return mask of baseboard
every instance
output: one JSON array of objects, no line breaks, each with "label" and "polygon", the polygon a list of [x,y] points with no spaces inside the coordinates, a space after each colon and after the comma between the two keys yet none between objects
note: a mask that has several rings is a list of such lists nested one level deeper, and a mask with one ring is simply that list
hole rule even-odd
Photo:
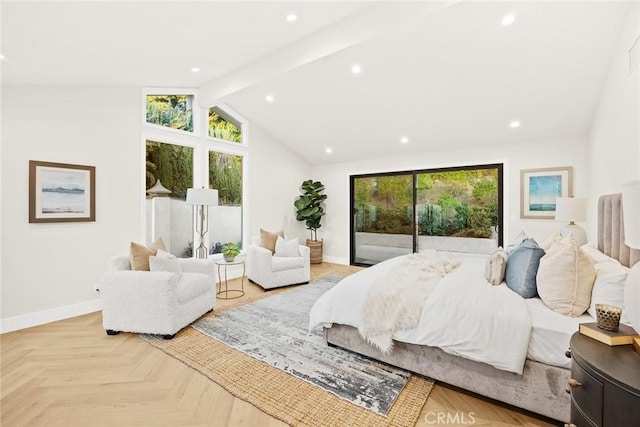
[{"label": "baseboard", "polygon": [[2,319],[0,319],[0,333],[5,333],[27,328],[56,321],[78,316],[98,311],[100,311],[102,307],[100,298],[90,301],[56,308]]},{"label": "baseboard", "polygon": [[336,264],[345,265],[349,265],[349,263],[348,259],[343,258],[339,257],[323,256],[323,262],[327,262]]}]

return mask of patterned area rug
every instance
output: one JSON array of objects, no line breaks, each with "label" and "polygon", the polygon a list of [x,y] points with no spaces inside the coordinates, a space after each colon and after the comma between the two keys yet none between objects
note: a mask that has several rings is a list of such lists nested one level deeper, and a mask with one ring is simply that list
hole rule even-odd
[{"label": "patterned area rug", "polygon": [[308,333],[308,312],[317,298],[337,283],[341,278],[329,277],[255,302],[204,317],[178,334],[173,340],[167,341],[151,336],[142,336],[150,343],[206,375],[236,396],[251,403],[265,412],[292,425],[326,426],[335,425],[410,426],[414,425],[433,385],[432,381],[346,351],[327,346],[320,331]]}]

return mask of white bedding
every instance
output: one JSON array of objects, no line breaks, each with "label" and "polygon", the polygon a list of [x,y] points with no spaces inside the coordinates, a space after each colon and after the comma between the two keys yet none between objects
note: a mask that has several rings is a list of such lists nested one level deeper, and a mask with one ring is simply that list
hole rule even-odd
[{"label": "white bedding", "polygon": [[532,360],[551,365],[570,369],[571,365],[571,360],[564,355],[569,346],[570,336],[577,331],[580,323],[595,322],[595,319],[587,313],[577,317],[569,317],[550,310],[538,297],[524,300],[531,315],[532,321],[532,329],[527,358]]},{"label": "white bedding", "polygon": [[[442,279],[425,302],[418,327],[394,332],[394,339],[402,342],[440,347],[446,352],[490,364],[496,368],[521,374],[527,354],[531,328],[531,316],[523,299],[503,285],[491,286],[486,280],[483,273],[487,255],[463,254],[461,266]],[[376,265],[344,279],[319,299],[310,310],[310,329],[335,323],[349,325],[357,328],[361,326],[364,301],[368,284],[376,278],[391,271],[401,263],[404,257],[398,257]]]}]

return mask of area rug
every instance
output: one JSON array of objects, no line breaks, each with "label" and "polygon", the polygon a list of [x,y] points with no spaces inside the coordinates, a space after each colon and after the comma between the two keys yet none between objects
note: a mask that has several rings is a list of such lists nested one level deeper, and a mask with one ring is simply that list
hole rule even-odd
[{"label": "area rug", "polygon": [[173,340],[164,340],[151,336],[142,336],[145,340],[205,375],[233,394],[275,417],[295,426],[363,425],[380,426],[414,426],[433,384],[430,380],[343,350],[327,346],[320,331],[308,334],[308,313],[315,300],[334,285],[340,278],[328,277],[306,285],[216,314],[204,317],[178,334]]}]

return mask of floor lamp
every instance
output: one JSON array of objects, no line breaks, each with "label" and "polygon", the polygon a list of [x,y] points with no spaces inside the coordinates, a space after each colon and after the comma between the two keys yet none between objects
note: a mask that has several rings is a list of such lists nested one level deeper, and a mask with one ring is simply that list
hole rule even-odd
[{"label": "floor lamp", "polygon": [[189,188],[187,191],[186,203],[193,206],[195,218],[195,227],[196,231],[199,235],[200,241],[199,245],[195,250],[195,257],[199,259],[206,259],[208,256],[208,249],[205,244],[205,239],[204,237],[208,230],[208,206],[218,206],[218,191],[213,189],[201,188]]}]

